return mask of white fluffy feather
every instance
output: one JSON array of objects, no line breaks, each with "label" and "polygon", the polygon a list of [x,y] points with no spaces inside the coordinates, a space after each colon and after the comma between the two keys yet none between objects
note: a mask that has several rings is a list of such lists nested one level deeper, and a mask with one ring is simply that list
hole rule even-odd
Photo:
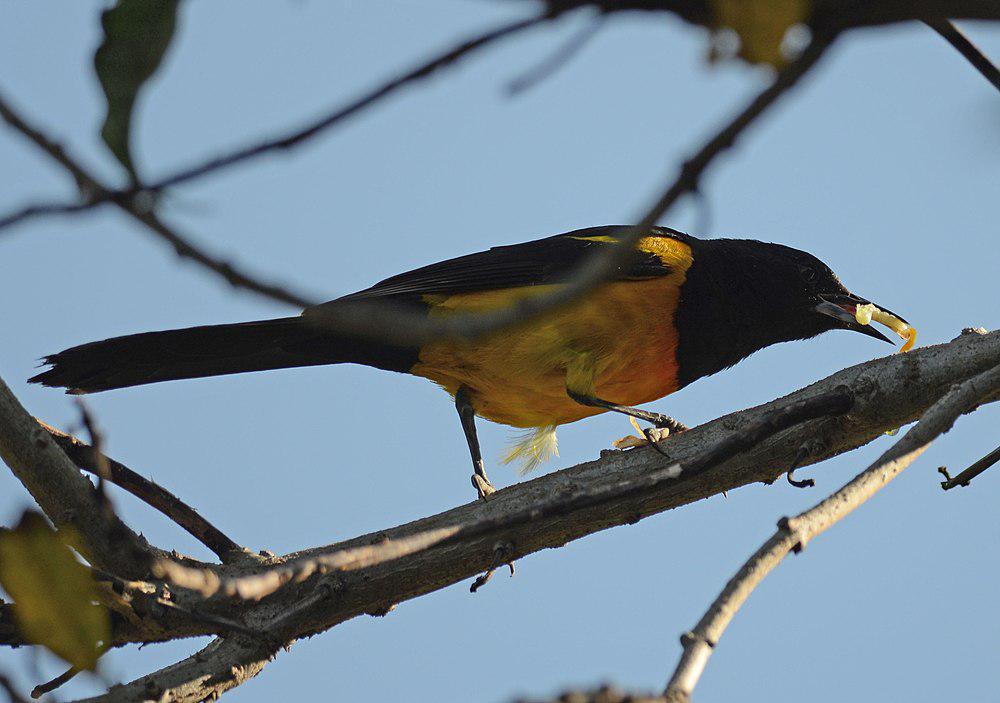
[{"label": "white fluffy feather", "polygon": [[514,437],[507,455],[501,460],[505,465],[515,461],[519,463],[518,474],[523,476],[536,468],[542,463],[558,455],[558,445],[555,425],[549,425],[540,427],[528,429]]}]

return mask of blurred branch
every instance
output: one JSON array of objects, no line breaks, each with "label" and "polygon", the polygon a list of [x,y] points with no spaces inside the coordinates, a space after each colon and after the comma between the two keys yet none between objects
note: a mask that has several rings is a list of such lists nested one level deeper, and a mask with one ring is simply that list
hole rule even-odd
[{"label": "blurred branch", "polygon": [[61,674],[47,682],[38,685],[33,688],[30,695],[33,699],[37,699],[57,689],[72,679],[82,671],[75,667],[71,667]]},{"label": "blurred branch", "polygon": [[967,59],[996,89],[1000,91],[1000,69],[976,47],[974,43],[949,20],[941,18],[925,20],[929,26],[936,31]]},{"label": "blurred branch", "polygon": [[615,246],[600,249],[576,267],[565,284],[548,293],[525,298],[514,304],[492,311],[429,318],[373,303],[332,301],[309,310],[306,315],[320,326],[329,326],[352,335],[382,339],[395,343],[418,345],[435,338],[470,338],[490,333],[540,315],[579,299],[610,278],[632,255],[634,245],[648,234],[657,221],[685,194],[697,192],[701,176],[714,159],[733,145],[740,134],[813,68],[834,40],[834,36],[816,36],[797,59],[784,67],[772,83],[715,134],[690,158],[684,162],[678,175],[636,225],[624,228]]},{"label": "blurred branch", "polygon": [[552,54],[540,63],[508,83],[507,90],[511,96],[520,94],[534,87],[551,76],[580,52],[602,27],[606,16],[598,15],[574,33]]},{"label": "blurred branch", "polygon": [[[170,244],[179,257],[190,260],[217,274],[233,287],[247,289],[276,301],[304,308],[310,304],[306,299],[283,287],[263,282],[240,270],[229,263],[212,257],[197,247],[174,229],[163,223],[150,208],[152,203],[148,195],[124,196],[107,187],[81,165],[67,154],[60,145],[29,124],[25,118],[16,112],[7,100],[0,93],[0,117],[11,127],[25,136],[72,175],[76,182],[85,202],[95,204],[103,199],[113,204],[143,224],[159,238]],[[34,206],[35,211],[42,210],[43,206]]]},{"label": "blurred branch", "polygon": [[946,479],[941,483],[942,488],[946,491],[958,486],[966,487],[973,479],[1000,461],[1000,447],[998,447],[991,452],[954,477],[951,477],[945,467],[940,467],[939,470]]},{"label": "blurred branch", "polygon": [[732,619],[760,582],[791,552],[800,552],[812,538],[827,530],[865,502],[906,468],[938,437],[949,430],[961,415],[977,407],[984,398],[994,396],[1000,391],[1000,364],[956,385],[928,409],[917,424],[863,472],[839,490],[812,508],[793,518],[782,518],[774,535],[751,556],[727,585],[692,631],[682,637],[684,653],[663,695],[671,703],[687,703],[704,670],[712,653]]},{"label": "blurred branch", "polygon": [[[337,124],[373,105],[407,85],[425,78],[469,54],[498,40],[552,19],[556,13],[545,13],[529,18],[515,21],[466,40],[368,92],[345,106],[339,107],[302,127],[273,138],[261,141],[184,169],[153,182],[124,189],[93,187],[88,189],[82,202],[42,204],[27,206],[0,219],[0,230],[36,216],[79,212],[107,202],[128,203],[142,197],[148,202],[161,190],[184,183],[277,150],[288,150],[316,136]],[[72,167],[68,160],[59,162],[68,168]],[[78,178],[85,175],[80,168]],[[301,307],[307,307],[307,303],[297,303]]]},{"label": "blurred branch", "polygon": [[121,463],[102,454],[95,453],[95,448],[72,436],[56,429],[39,420],[39,425],[46,430],[54,441],[77,467],[90,473],[97,473],[100,462],[105,462],[108,470],[106,480],[120,487],[165,515],[211,550],[224,562],[231,561],[236,555],[245,555],[245,550],[180,499],[164,488],[140,475]]},{"label": "blurred branch", "polygon": [[558,13],[549,12],[506,24],[464,41],[377,87],[345,106],[334,109],[330,113],[303,127],[274,138],[266,140],[208,160],[203,163],[182,170],[145,186],[143,190],[156,191],[183,183],[276,150],[287,150],[308,140],[335,125],[371,106],[405,86],[425,78],[471,53],[506,37],[543,23],[555,17]]},{"label": "blurred branch", "polygon": [[[632,254],[633,247],[684,194],[697,191],[701,175],[715,158],[732,146],[739,135],[812,69],[833,41],[835,36],[816,35],[800,56],[782,69],[775,80],[685,162],[676,178],[637,224],[625,229],[616,246],[604,248],[581,262],[566,284],[549,293],[529,298],[495,311],[430,318],[384,304],[359,302],[344,303],[336,301],[313,307],[308,317],[321,327],[332,327],[343,333],[399,343],[418,344],[434,338],[480,336],[518,323],[573,302],[613,276]],[[307,300],[285,289],[258,281],[207,255],[160,221],[154,213],[141,205],[142,197],[137,196],[113,202],[175,248],[180,256],[193,260],[224,278],[232,285],[254,291],[274,300],[309,308]],[[31,139],[71,172],[86,192],[99,193],[109,192],[50,140],[29,125],[0,96],[0,116]],[[544,16],[507,26],[507,32],[541,21]]]}]

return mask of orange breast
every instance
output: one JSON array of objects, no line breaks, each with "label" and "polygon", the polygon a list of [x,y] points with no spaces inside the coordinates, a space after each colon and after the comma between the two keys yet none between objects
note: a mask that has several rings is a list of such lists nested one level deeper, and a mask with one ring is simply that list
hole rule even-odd
[{"label": "orange breast", "polygon": [[[682,267],[672,261],[674,273],[650,280],[613,282],[600,287],[582,301],[516,327],[469,342],[446,340],[426,345],[411,372],[438,383],[453,396],[461,384],[469,387],[477,415],[515,428],[565,424],[605,411],[576,404],[566,393],[567,368],[583,355],[594,362],[594,390],[598,397],[618,404],[636,405],[654,400],[677,390],[677,337],[673,318],[690,256]],[[432,300],[434,316],[491,309],[552,289],[550,285],[440,297]]]}]

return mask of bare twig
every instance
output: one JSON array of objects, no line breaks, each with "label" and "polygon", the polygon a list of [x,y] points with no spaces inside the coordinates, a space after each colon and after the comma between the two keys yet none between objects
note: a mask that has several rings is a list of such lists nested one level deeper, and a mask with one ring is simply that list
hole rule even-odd
[{"label": "bare twig", "polygon": [[308,300],[284,287],[264,282],[238,269],[230,263],[214,258],[197,247],[173,228],[166,225],[149,209],[149,198],[140,194],[124,197],[107,187],[62,149],[60,145],[29,124],[25,118],[16,112],[7,100],[0,93],[0,118],[35,144],[72,175],[81,191],[86,202],[96,202],[102,199],[112,203],[143,224],[158,237],[170,244],[179,257],[191,260],[221,277],[232,286],[252,291],[279,302],[299,307],[306,307],[310,304]]},{"label": "bare twig", "polygon": [[556,13],[545,13],[540,15],[516,21],[488,31],[460,43],[424,62],[418,66],[380,85],[347,105],[335,108],[320,118],[282,135],[261,141],[181,170],[149,184],[135,186],[127,189],[92,188],[81,202],[30,205],[0,219],[0,230],[35,216],[77,212],[108,202],[131,203],[141,196],[149,197],[161,190],[184,183],[277,150],[288,150],[312,138],[410,84],[427,77],[473,52],[506,37],[544,22],[554,17]]},{"label": "bare twig", "polygon": [[457,44],[414,68],[386,82],[345,106],[337,108],[312,123],[277,137],[260,142],[180,171],[148,185],[146,190],[159,190],[198,178],[218,170],[276,150],[286,150],[298,145],[342,121],[354,115],[407,85],[427,77],[439,70],[452,64],[469,54],[499,40],[540,24],[556,16],[559,12],[548,12],[500,26]]},{"label": "bare twig", "polygon": [[988,58],[976,46],[954,23],[947,19],[941,18],[924,20],[929,26],[937,32],[968,60],[996,89],[1000,91],[1000,69]]},{"label": "bare twig", "polygon": [[[626,228],[616,246],[605,248],[582,262],[565,285],[548,294],[527,298],[516,304],[495,311],[430,318],[380,303],[360,302],[347,304],[336,301],[313,308],[309,317],[318,325],[356,335],[412,344],[442,337],[475,337],[515,324],[573,302],[610,278],[631,255],[634,244],[647,235],[658,219],[685,193],[697,191],[701,175],[712,161],[734,143],[737,137],[815,65],[833,41],[833,36],[817,35],[797,59],[786,66],[772,83],[687,161],[676,178],[636,226]],[[173,245],[179,255],[192,260],[222,276],[234,286],[245,288],[282,302],[309,308],[309,301],[283,288],[262,283],[205,254],[160,221],[153,212],[140,207],[137,198],[114,203]],[[78,181],[87,184],[89,190],[100,193],[106,190],[60,149],[53,152],[52,142],[27,125],[0,97],[0,115],[64,165],[69,164]]]},{"label": "bare twig", "polygon": [[30,694],[33,699],[41,698],[42,696],[55,690],[74,678],[81,670],[75,667],[71,667],[63,673],[49,681],[38,685],[33,688]]},{"label": "bare twig", "polygon": [[957,486],[967,487],[973,479],[1000,461],[1000,447],[998,447],[988,454],[954,477],[949,476],[946,467],[940,467],[939,470],[946,479],[941,483],[942,488],[947,491]]},{"label": "bare twig", "polygon": [[246,554],[244,549],[175,495],[152,481],[145,478],[119,462],[106,456],[102,453],[96,454],[94,448],[74,437],[58,430],[39,420],[39,425],[46,430],[55,442],[76,466],[91,473],[97,473],[100,460],[106,461],[108,472],[107,481],[120,487],[165,515],[211,550],[224,562],[230,561],[237,555]]},{"label": "bare twig", "polygon": [[552,54],[539,64],[523,74],[511,80],[507,87],[508,93],[513,96],[524,92],[534,87],[552,75],[581,51],[603,26],[606,16],[602,14],[595,17],[576,32]]},{"label": "bare twig", "polygon": [[0,230],[13,226],[21,222],[35,217],[60,214],[71,214],[90,209],[97,204],[90,201],[75,201],[68,203],[42,203],[26,206],[10,213],[0,218]]},{"label": "bare twig", "polygon": [[955,386],[928,409],[919,422],[867,469],[842,488],[817,505],[793,518],[782,518],[775,534],[747,561],[730,581],[693,630],[682,637],[684,653],[663,695],[672,703],[688,702],[699,680],[711,654],[731,620],[756,587],[781,561],[788,553],[802,551],[809,540],[825,531],[856,509],[907,467],[939,436],[949,430],[958,417],[976,407],[984,398],[995,395],[1000,389],[1000,364]]},{"label": "bare twig", "polygon": [[834,36],[817,35],[796,60],[785,66],[773,82],[758,95],[684,163],[678,175],[636,225],[624,228],[615,246],[602,248],[582,261],[574,270],[565,284],[546,294],[529,297],[499,310],[429,318],[369,302],[343,303],[336,300],[310,310],[308,318],[323,326],[329,326],[356,335],[374,337],[398,343],[417,344],[441,337],[469,338],[489,333],[543,314],[577,300],[611,277],[631,256],[635,244],[648,234],[657,221],[686,193],[697,191],[701,176],[714,159],[733,145],[740,134],[813,68],[834,40]]}]

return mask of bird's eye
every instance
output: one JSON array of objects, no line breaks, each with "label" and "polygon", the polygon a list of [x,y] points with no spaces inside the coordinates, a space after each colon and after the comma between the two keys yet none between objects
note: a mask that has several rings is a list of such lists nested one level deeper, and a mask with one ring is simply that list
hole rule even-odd
[{"label": "bird's eye", "polygon": [[800,270],[800,274],[803,280],[809,282],[813,281],[816,277],[816,272],[813,268],[807,267],[802,267]]}]

